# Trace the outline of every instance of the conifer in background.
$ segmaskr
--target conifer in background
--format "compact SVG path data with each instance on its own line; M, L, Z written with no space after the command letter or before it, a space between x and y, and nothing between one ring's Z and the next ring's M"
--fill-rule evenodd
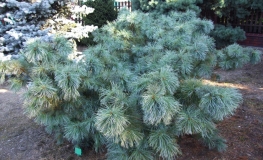
M135 10L141 10L145 12L152 11L162 12L163 13L168 12L171 10L178 10L180 11L193 10L198 13L202 10L196 5L199 4L203 2L203 0L132 0L132 8Z
M216 25L211 35L215 39L216 47L219 49L246 39L245 33L242 28L232 26L233 20L237 18L242 19L251 14L254 10L258 10L263 11L263 0L223 0L225 1L219 0L212 0L208 1L200 0L171 0L167 1L159 0L133 0L133 8L139 9L145 12L152 11L156 11L164 13L171 10L176 10L185 11L190 9L196 11L199 15L201 17L214 20L214 16L223 17L227 18L223 21L227 21L226 26ZM210 13L213 12L214 14L211 18L211 14L206 14L206 12Z
M245 49L237 45L233 45L221 50L216 50L214 40L209 35L214 26L211 21L199 19L195 11L170 10L160 10L156 9L146 13L141 11L121 12L116 21L110 23L95 31L94 38L97 44L87 49L81 57L71 58L71 44L63 38L59 37L49 42L36 41L28 44L18 60L0 62L0 69L1 77L10 76L10 84L13 89L18 89L22 86L27 85L24 103L28 115L36 120L36 122L45 126L47 131L56 135L57 141L65 138L73 143L82 147L92 146L98 152L103 146L107 146L107 158L111 160L151 160L161 158L171 160L181 154L180 147L177 142L183 135L194 135L211 149L222 151L226 150L226 141L220 136L220 132L215 125L226 117L231 116L242 101L241 94L235 89L205 84L202 79L211 75L215 66L219 66L228 69L239 67L248 62L257 63L260 59L260 52L252 49Z
M244 30L239 27L232 27L231 25L227 26L221 25L215 25L215 29L209 34L215 39L217 49L218 48L222 48L227 47L227 46L238 42L238 41L242 41L246 39L245 32Z
M79 14L86 15L94 11L93 9L86 6L79 7L79 6L72 7L70 0L48 0L26 1L7 0L5 1L1 0L0 3L0 60L3 55L12 54L18 54L21 48L23 48L26 42L31 39L37 38L41 38L45 41L49 41L53 36L57 34L61 34L68 38L79 39L83 37L88 37L88 33L98 28L92 25L88 26L83 26L74 22L74 15Z
M227 21L226 26L218 25L215 26L214 30L211 35L216 41L216 48L223 48L239 41L245 40L246 36L244 31L238 27L231 26L233 22L236 18L243 19L251 14L254 10L258 10L263 11L263 1L259 0L238 0L232 1L234 0L214 0L210 1L196 0L171 0L167 1L159 0L133 0L133 8L139 9L146 12L156 10L162 11L164 13L170 10L179 10L184 11L189 9L194 10L199 13L202 11L201 16L210 19L214 19L210 14L206 15L207 11L211 13L212 12L220 18L224 16L226 17L225 21Z
M114 7L114 1L112 0L88 0L82 4L91 7L95 9L94 12L82 18L85 25L94 25L99 27L99 28L106 24L108 23L106 22L110 22L116 19L117 17L117 11ZM86 45L94 45L95 43L93 40L94 37L93 37L91 33L90 33L88 38L84 38L80 40L80 43Z
M236 1L228 0L223 0L225 1L219 0L213 0L207 3L204 0L202 4L200 4L201 9L206 10L213 10L214 12L217 16L221 17L223 16L227 18L227 21L232 22L230 21L236 18L240 18L242 19L249 15L250 15L251 11L256 10L263 10L263 1L259 0L234 0Z
M219 0L213 0L208 2L206 1L202 1L204 2L198 4L202 11L202 16L206 18L213 19L214 19L214 15L213 17L208 17L212 15L210 14L206 15L206 12L211 13L212 11L216 17L220 18L224 17L224 22L225 26L220 25L216 25L214 30L211 35L216 40L216 44L217 48L222 48L237 42L242 41L246 39L245 32L239 27L235 27L239 20L244 20L248 16L258 11L263 11L263 1L261 0L223 0L225 1ZM251 24L253 23L252 21Z
M91 0L87 0L87 1L83 3L85 5L95 9L93 13L90 14L83 18L85 24L88 25L94 25L99 27L99 28L106 24L108 23L106 22L110 22L116 19L117 17L117 12L114 7L114 1L112 0L94 0L96 1Z

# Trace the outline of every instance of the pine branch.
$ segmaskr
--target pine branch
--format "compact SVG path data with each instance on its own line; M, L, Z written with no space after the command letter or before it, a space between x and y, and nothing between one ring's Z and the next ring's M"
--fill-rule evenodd
M187 134L191 135L198 134L202 135L202 137L213 134L215 129L215 125L209 118L205 117L201 110L197 109L197 107L195 106L189 106L184 108L187 108L185 109L180 111L176 120L176 121L178 125L176 127L175 125L177 132L181 135Z
M66 138L72 141L73 143L78 144L86 138L88 137L89 131L89 127L86 126L90 126L90 121L84 121L82 122L72 122L68 124L64 127L65 131L65 138Z
M126 95L125 94L121 88L114 84L112 84L112 86L111 90L105 90L107 89L101 90L100 100L101 98L101 104L108 107L119 107L121 108L125 106L123 105L127 105L126 99L127 99Z
M123 133L130 122L129 122L127 117L124 113L124 109L122 108L112 107L114 108L107 108L99 109L97 114L96 116L95 125L98 131L99 131L104 134L107 138L115 138L115 136L118 136L122 134Z
M225 151L227 147L226 142L227 141L216 134L212 134L214 135L211 135L204 137L201 139L205 145L206 145L210 148L208 149L216 149L220 152L221 152Z
M242 98L241 94L236 91L235 89L229 88L223 88L211 86L203 86L205 87L201 87L198 91L198 95L201 99L199 105L200 108L207 114L212 118L216 120L223 120L226 116L231 115L233 114L234 110L238 107L242 100Z
M165 132L165 130L158 130L151 132L151 133L148 141L150 146L158 152L160 153L160 156L166 159L171 159L171 160L175 158L175 156L179 155L181 153L179 149L179 146L176 144L175 139L174 139Z
M198 91L197 89L202 86L202 82L200 80L194 79L186 79L180 84L179 93L176 94L176 97L184 104L188 105L195 104L199 102L199 98L197 92Z
M166 124L170 124L173 117L180 109L180 105L178 101L177 101L171 96L165 95L165 90L156 85L153 85L148 87L146 92L143 94L141 103L143 112L144 113L143 118L145 123L148 124L156 125L162 121Z
M80 86L82 79L81 81L81 76L84 72L81 71L85 71L75 65L69 65L67 66L62 66L58 68L55 73L55 80L57 83L58 87L62 90L63 98L64 100L68 100L75 99L80 96L80 94L78 90Z
M129 160L129 155L128 157L127 149L122 148L120 145L113 143L109 143L111 144L107 144L108 151L107 154L107 159L112 160L121 160L119 159L125 160Z

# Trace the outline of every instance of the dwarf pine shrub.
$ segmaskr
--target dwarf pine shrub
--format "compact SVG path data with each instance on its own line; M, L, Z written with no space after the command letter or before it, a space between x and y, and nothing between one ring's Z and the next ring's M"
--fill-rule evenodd
M182 135L194 135L211 149L222 151L226 149L226 144L216 127L216 123L233 114L242 101L241 95L236 89L210 85L203 83L202 78L210 76L214 66L218 65L218 55L220 55L220 66L226 66L221 64L235 53L230 50L238 50L238 47L233 46L217 52L213 39L208 35L214 26L211 21L199 19L193 11L182 12L171 11L166 14L146 13L139 11L132 12L122 12L115 21L94 32L94 39L98 44L87 49L80 58L70 58L72 48L70 43L63 38L59 37L50 42L33 42L28 44L18 60L0 62L0 74L10 76L11 87L15 89L27 84L28 88L24 96L24 103L27 115L35 119L37 123L44 125L49 133L54 133L59 141L65 138L74 144L84 146L91 146L98 152L103 145L107 147L107 159L126 160L150 160L159 158L172 159L181 154L180 147L177 142ZM260 58L257 54L251 54L251 61Z

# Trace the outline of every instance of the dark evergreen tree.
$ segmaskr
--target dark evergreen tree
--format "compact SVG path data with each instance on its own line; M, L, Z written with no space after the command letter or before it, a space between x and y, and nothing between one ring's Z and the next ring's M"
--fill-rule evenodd
M110 22L116 19L117 17L117 11L114 7L114 1L112 0L86 0L88 1L84 2L84 5L91 7L95 9L94 12L84 17L83 18L84 24L87 25L94 25L99 27L99 28L106 24L108 23L106 22ZM90 33L88 38L84 38L80 40L81 44L88 45L92 45L96 44L94 43L92 34Z
M196 5L203 2L203 0L132 0L133 8L133 9L138 10L138 9L143 11L146 12L151 11L155 11L164 13L168 12L172 10L183 11L189 10L193 10L197 12L199 12L201 11L199 7Z
M88 25L94 25L99 27L99 28L106 24L108 23L106 22L110 22L116 19L117 17L117 12L114 7L114 1L112 0L86 0L88 1L84 2L84 5L91 7L95 9L93 13L90 14L83 18L85 24Z
M215 29L213 30L212 31L210 35L215 39L216 43L216 47L219 48L223 48L227 46L246 39L245 32L244 30L239 27L237 27L233 28L233 27L229 25L230 26L219 25L215 25Z
M244 17L250 15L251 11L255 10L259 10L263 11L263 1L261 0L234 0L236 1L230 0L223 0L225 1L219 0L213 0L207 3L205 2L200 5L201 7L201 9L212 10L213 10L216 15L220 17L225 16L223 17L227 17L227 19L230 23L232 19L239 18L246 18Z
M219 0L212 0L207 2L205 1L202 3L198 4L200 7L202 11L202 16L206 18L212 19L216 16L219 18L224 18L222 21L225 26L219 25L216 26L212 34L212 35L216 40L216 44L218 48L226 47L228 45L235 43L239 41L245 40L245 32L240 29L240 27L235 27L240 22L238 21L243 20L248 16L258 11L263 11L263 1L261 0L223 0L225 1ZM223 23L221 22L215 22L218 23Z

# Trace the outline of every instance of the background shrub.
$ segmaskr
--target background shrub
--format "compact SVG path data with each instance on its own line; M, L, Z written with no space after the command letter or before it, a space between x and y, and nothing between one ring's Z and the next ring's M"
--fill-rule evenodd
M91 13L94 9L83 6L82 8L72 9L70 5L70 1L50 0L44 0L37 2L21 2L13 0L0 1L0 26L1 24L0 33L0 54L18 54L19 50L24 47L26 41L36 38L41 38L45 41L49 41L53 35L58 34L63 34L65 37L70 38L78 39L83 37L87 37L89 32L91 32L98 27L92 26L82 26L79 24L75 23L75 21L69 19L76 14L83 14L83 15Z
M86 0L88 1L84 2L84 5L91 7L95 9L94 12L84 17L83 18L84 24L87 25L94 25L99 27L99 28L106 24L108 23L106 22L110 22L116 19L117 17L117 11L114 7L114 1L112 0ZM94 45L95 43L93 40L94 37L93 37L91 33L90 33L88 38L85 38L81 39L80 43L86 45Z
M226 27L222 25L215 25L215 29L211 32L211 36L215 39L216 43L216 47L219 48L223 48L227 46L238 42L246 39L245 33L244 29L243 31L240 27L233 28L232 26L228 26Z

